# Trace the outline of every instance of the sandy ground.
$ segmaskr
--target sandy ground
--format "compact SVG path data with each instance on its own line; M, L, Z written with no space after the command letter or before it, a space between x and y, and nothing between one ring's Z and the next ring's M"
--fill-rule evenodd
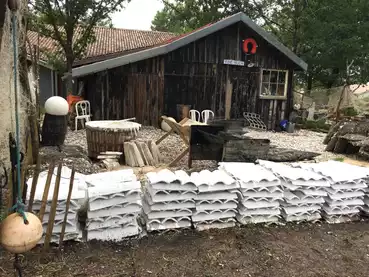
M340 277L344 276L359 277L369 276L369 223L365 222L352 224L328 225L296 225L273 227L250 226L243 228L236 228L203 232L191 231L148 236L138 240L129 241L122 244L105 244L101 243L75 244L69 245L63 253L48 254L42 259L39 248L22 257L24 276L41 277L141 277L172 277L176 276L195 277L277 277ZM0 277L13 277L11 257L6 254L0 257Z

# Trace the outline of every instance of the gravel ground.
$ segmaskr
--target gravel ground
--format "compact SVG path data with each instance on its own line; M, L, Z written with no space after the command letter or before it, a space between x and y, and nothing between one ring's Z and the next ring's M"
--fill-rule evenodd
M325 147L322 142L325 136L325 133L319 133L306 130L300 130L292 134L288 133L266 132L251 130L246 135L255 138L265 138L270 139L273 146L320 153L322 154L315 159L318 161L323 161L339 157L338 155L324 151ZM174 134L168 137L159 144L159 149L164 161L163 166L164 166L172 161L185 149L185 145L179 135ZM85 130L73 131L69 130L66 137L65 144L67 146L78 146L83 150L83 154L87 155L87 146ZM155 141L165 134L165 132L158 128L144 126L140 131L137 139L153 140ZM216 169L216 162L210 161L194 161L192 170L211 169ZM175 167L174 169L183 169L187 170L187 164L188 156L186 155ZM99 170L99 167L93 167L91 171Z
M278 147L294 149L303 151L307 151L314 152L322 154L315 159L318 161L323 161L340 157L343 156L329 152L325 152L326 145L322 143L326 134L307 130L299 130L294 133L276 132L268 132L262 131L250 130L246 135L255 138L262 138L271 140L271 145Z

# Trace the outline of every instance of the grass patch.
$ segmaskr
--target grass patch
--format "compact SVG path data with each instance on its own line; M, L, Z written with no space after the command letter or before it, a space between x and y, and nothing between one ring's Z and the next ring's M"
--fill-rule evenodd
M338 158L335 158L332 160L340 162L344 162L344 158L340 157L336 157Z

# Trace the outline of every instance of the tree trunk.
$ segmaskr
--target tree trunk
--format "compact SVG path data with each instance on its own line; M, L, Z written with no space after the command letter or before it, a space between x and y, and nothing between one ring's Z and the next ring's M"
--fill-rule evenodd
M74 55L68 54L67 55L67 76L66 81L67 81L66 85L67 95L72 94L73 90L73 80L72 76L73 62L74 59L71 57Z
M313 84L313 77L311 73L310 72L307 76L307 94L310 95L311 95L311 92Z

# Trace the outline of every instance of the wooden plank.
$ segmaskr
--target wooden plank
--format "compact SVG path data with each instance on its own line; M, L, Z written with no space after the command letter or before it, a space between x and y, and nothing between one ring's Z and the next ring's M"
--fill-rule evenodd
M43 218L44 216L47 203L47 200L49 192L51 182L54 169L54 162L50 163L48 173L44 190L42 199L41 206L39 214L39 218L41 222L43 222Z
M144 148L145 142L139 141L134 141L137 147L142 158L145 165L150 165L150 164L146 155L145 156Z
M189 149L188 147L180 153L176 159L171 162L168 166L171 167L175 165L188 153L189 153Z
M153 157L151 153L147 144L146 143L142 143L141 146L146 160L148 165L154 166L158 165L155 162Z
M46 233L45 235L44 248L45 251L49 249L50 244L52 236L52 234L54 226L56 210L58 199L60 184L62 165L62 163L59 163L57 171L57 173L54 190L52 202L49 215L49 220Z
M153 140L150 140L148 143L149 148L152 154L154 161L156 165L160 163L162 159L161 158L160 152L157 146Z
M125 142L124 144L124 148L125 162L126 164L133 167L136 166L134 160L132 156L131 150L129 142Z
M230 119L231 117L232 99L233 87L233 83L232 85L231 81L229 77L226 84L226 90L225 107L225 119Z
M36 190L37 186L38 179L40 171L40 160L39 158L36 164L36 167L35 167L33 176L31 188L29 201L28 208L28 212L32 212L32 208L34 200Z
M129 146L131 150L132 155L135 162L136 166L141 167L143 167L145 165L140 153L135 143L131 142L130 141Z
M73 166L70 179L69 190L67 199L65 213L62 228L59 241L59 249L61 248L63 243L65 231L67 223L67 219L69 210L70 203L73 189L74 182L75 170Z

